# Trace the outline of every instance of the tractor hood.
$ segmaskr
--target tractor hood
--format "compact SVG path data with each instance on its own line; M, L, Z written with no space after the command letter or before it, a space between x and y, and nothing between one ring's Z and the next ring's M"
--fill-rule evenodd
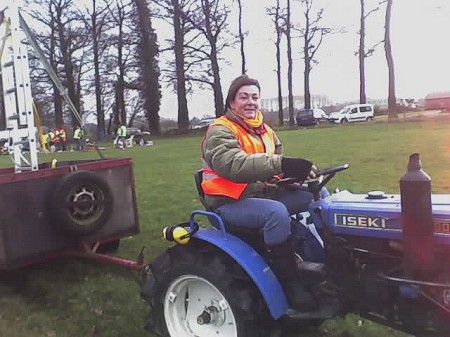
M387 194L377 191L373 193L363 194L354 194L347 191L341 191L323 199L321 205L323 214L333 232L337 234L343 234L359 236L366 236L382 238L389 238L395 240L402 240L401 199L399 194ZM434 230L437 243L441 243L450 244L450 194L436 194L432 196L432 207Z

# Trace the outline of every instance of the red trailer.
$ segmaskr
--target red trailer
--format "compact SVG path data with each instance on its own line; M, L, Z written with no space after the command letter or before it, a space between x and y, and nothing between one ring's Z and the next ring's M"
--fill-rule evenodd
M59 162L56 168L52 168L50 163L39 164L39 170L20 173L15 173L13 169L0 169L0 269L12 269L56 257L69 254L83 255L118 263L130 268L140 268L140 263L98 253L98 249L101 251L116 248L120 238L138 234L139 228L132 160L127 158Z

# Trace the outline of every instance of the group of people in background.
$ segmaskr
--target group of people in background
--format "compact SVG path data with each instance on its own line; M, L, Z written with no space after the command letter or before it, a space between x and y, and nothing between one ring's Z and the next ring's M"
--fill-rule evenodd
M67 150L67 134L65 128L56 128L54 129L49 131L44 135L45 147L48 150L52 152L56 152L65 151Z
M85 131L82 127L78 126L73 131L72 143L70 143L68 137L66 129L64 127L51 129L43 134L43 139L41 139L42 145L45 151L54 152L61 152L69 150L72 151L89 151L91 148L96 147L95 141L92 141L85 137L86 136ZM114 146L119 149L123 150L126 148L127 128L125 124L121 123L118 128L114 140ZM0 139L0 154L7 153L8 151L6 144L7 139ZM38 138L37 133L36 136Z
M44 145L45 149L51 152L58 152L67 151L68 142L67 138L67 134L65 128L56 128L47 132L44 136ZM73 143L71 146L70 150L81 151L85 151L85 142L88 142L88 139L85 139L85 132L83 128L77 125L73 132ZM118 128L116 133L116 137L114 141L115 146L120 149L124 150L126 146L125 147L125 142L127 135L127 128L125 124L121 123Z
M45 149L51 152L60 152L68 150L68 140L67 133L65 128L57 128L50 130L44 134L44 145ZM79 126L74 129L73 135L73 140L75 144L72 144L70 150L83 151L84 147L84 130Z

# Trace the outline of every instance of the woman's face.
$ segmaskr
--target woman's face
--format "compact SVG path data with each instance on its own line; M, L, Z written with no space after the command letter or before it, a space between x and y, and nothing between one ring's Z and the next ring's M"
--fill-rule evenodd
M240 87L234 99L230 104L231 107L237 115L250 119L255 118L256 114L259 110L259 90L257 86L253 85L245 86Z

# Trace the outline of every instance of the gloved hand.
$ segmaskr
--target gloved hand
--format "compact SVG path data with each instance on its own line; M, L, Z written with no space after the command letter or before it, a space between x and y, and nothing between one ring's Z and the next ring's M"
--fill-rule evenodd
M307 160L300 158L289 158L283 157L281 163L281 168L283 172L285 177L293 177L298 179L303 182L309 175L313 167L313 163Z

